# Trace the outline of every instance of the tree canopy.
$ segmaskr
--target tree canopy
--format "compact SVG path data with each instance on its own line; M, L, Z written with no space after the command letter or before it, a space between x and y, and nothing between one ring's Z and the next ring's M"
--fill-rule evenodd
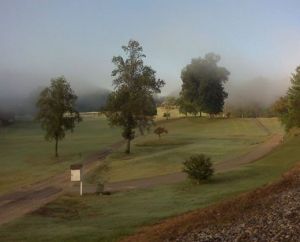
M157 114L156 105L153 96L156 93L160 93L161 87L165 84L163 80L156 78L156 73L150 66L144 65L143 59L146 57L143 53L142 46L136 40L130 40L127 46L121 46L126 56L117 56L113 57L112 61L116 68L112 72L112 76L114 77L113 84L115 89L109 96L106 105L103 110L112 126L121 126L123 129L122 135L127 141L126 153L130 153L130 142L135 136L135 128L139 127L141 131L147 128L153 124L153 117Z
M192 59L191 63L186 66L182 71L181 75L182 83L182 89L180 94L181 98L180 104L180 109L183 113L190 112L194 113L197 112L205 112L211 114L216 114L222 112L225 98L229 95L224 91L224 83L228 80L229 72L226 68L217 66L220 60L220 56L212 53L209 53L203 58ZM193 108L190 108L192 104Z
M75 104L77 97L65 77L62 76L57 78L51 79L51 83L49 87L45 88L40 94L37 104L38 111L36 119L41 122L41 127L46 130L45 139L50 141L55 140L55 156L58 157L58 141L64 139L67 130L73 132L76 122L82 121L81 120L79 113L75 108Z
M299 65L296 69L295 73L292 74L291 80L291 84L292 84L287 93L286 96L282 97L274 104L274 108L277 112L282 122L285 126L286 130L289 130L294 127L300 127L300 67Z

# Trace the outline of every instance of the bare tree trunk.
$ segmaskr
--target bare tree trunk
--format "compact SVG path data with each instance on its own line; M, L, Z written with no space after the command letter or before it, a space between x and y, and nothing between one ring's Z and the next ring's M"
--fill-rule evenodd
M55 138L55 157L58 157L58 138Z
M127 139L127 144L125 152L126 154L130 154L130 151L131 147L130 149L131 141L130 139Z

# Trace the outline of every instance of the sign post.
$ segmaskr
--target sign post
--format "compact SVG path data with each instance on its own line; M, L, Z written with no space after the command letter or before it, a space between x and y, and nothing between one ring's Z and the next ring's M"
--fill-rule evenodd
M71 174L71 182L80 182L80 196L82 196L83 192L83 186L81 176L82 178L82 164L74 164L70 166Z

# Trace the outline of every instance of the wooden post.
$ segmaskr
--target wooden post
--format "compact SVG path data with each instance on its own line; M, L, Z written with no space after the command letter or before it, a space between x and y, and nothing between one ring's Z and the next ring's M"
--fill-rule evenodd
M83 192L83 185L81 180L80 182L80 196L82 196Z

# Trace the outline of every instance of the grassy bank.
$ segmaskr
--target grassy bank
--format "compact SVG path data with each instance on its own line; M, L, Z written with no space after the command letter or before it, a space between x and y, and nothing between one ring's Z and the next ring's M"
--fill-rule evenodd
M126 192L104 197L91 195L82 198L75 196L66 195L36 212L15 221L0 228L0 241L113 241L125 235L133 233L138 228L143 225L154 223L162 219L199 208L204 207L221 200L255 188L271 182L279 178L281 174L291 168L299 160L300 154L300 136L293 136L286 143L279 147L271 154L266 157L239 170L216 175L212 182L208 184L196 185L186 182L170 186L162 186L147 190Z

